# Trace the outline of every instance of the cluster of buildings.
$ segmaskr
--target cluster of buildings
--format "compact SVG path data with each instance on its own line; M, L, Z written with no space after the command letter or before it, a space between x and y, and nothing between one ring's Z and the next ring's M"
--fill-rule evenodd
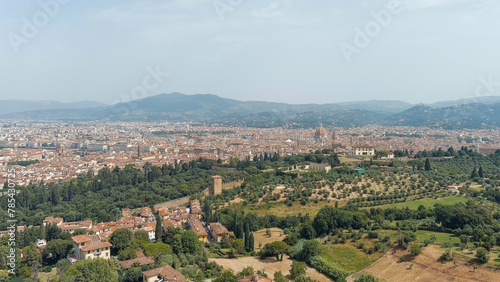
M72 237L75 249L75 254L69 258L73 261L98 257L109 258L111 244L108 242L113 232L119 229L126 228L130 230L134 233L141 230L146 231L150 240L155 242L156 223L156 214L148 207L139 208L140 213L136 216L126 216L115 221L109 222L102 222L93 224L92 220L87 220L79 222L64 222L64 219L60 217L48 217L44 219L43 225L53 224L64 230L68 231L72 233L79 229L85 230L85 234ZM173 208L161 207L157 210L159 217L162 222L162 228L165 233L170 226L194 231L197 235L200 242L221 242L224 236L229 236L229 232L225 226L217 222L208 224L203 221L201 204L199 200L195 199L190 201L190 207L175 207ZM127 209L123 209L128 213Z
M144 207L136 210L122 209L123 213L132 213L135 215L129 215L112 222L106 222L94 223L90 220L86 220L78 222L65 222L62 217L55 217L49 216L44 219L42 225L46 226L50 225L54 225L66 231L73 233L78 230L85 230L83 234L71 237L74 248L74 253L67 258L72 262L89 259L99 258L110 259L112 245L109 240L114 231L122 228L126 228L134 232L141 230L148 232L149 239L154 242L155 240L156 222L157 215L148 207ZM202 208L199 200L195 199L190 201L190 207L175 207L173 208L161 207L156 211L159 217L162 221L162 225L164 232L170 226L191 230L197 234L200 242L211 242L220 243L224 237L230 235L226 227L220 223L205 223L202 216ZM181 273L167 265L143 272L144 281L187 281ZM136 258L120 262L123 268L127 269L137 265L141 266L154 264L154 258L146 256L142 250L136 252ZM46 247L46 240L39 240L36 244L40 252Z
M317 129L268 128L262 129L239 127L209 126L194 126L189 123L148 123L134 122L98 123L86 122L62 124L40 123L19 123L0 126L0 185L7 180L7 165L15 165L17 174L16 180L20 186L31 183L67 181L81 174L94 173L103 168L125 167L129 163L141 168L146 162L156 165L181 163L200 158L216 161L228 162L232 158L237 157L241 159L261 154L278 152L282 155L305 153L324 148L331 148L336 151L355 156L369 156L374 154L376 150L391 151L408 149L414 152L441 148L468 146L477 148L480 152L489 153L496 151L500 146L500 130L464 130L458 131L413 127L387 127L376 125L368 125L358 128L343 128L327 129L320 125Z

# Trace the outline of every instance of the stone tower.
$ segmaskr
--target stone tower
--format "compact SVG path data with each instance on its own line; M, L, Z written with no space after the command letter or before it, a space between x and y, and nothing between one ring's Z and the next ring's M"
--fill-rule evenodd
M218 195L222 193L222 176L217 175L212 177L213 179L213 183L210 187L209 190L209 194L212 195Z

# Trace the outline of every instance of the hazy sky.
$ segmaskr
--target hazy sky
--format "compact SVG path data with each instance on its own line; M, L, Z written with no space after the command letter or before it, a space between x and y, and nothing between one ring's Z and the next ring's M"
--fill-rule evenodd
M0 99L23 99L72 101L93 100L109 103L129 100L133 91L136 98L160 93L179 92L187 94L209 93L241 100L261 100L294 103L324 103L359 100L382 99L402 100L413 103L460 99L480 95L500 95L500 0L409 0L391 1L327 0L306 1L290 0L146 0L142 1L124 0L58 0L23 1L1 0L0 13ZM496 82L476 93L481 78ZM149 73L157 69L169 76L159 75L156 80ZM403 9L392 9L399 3ZM38 3L48 3L44 9Z

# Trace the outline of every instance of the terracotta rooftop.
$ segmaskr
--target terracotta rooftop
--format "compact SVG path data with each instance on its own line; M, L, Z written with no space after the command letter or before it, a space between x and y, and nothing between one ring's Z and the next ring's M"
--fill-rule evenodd
M217 235L227 234L229 233L226 227L220 223L218 222L213 222L215 223L210 223L210 226L214 231Z
M82 234L84 235L79 235L71 237L74 243L79 244L83 242L91 242L93 238L86 234Z
M165 266L158 268L153 269L146 271L143 272L144 276L147 278L158 276L162 277L164 282L165 281L170 281L187 282L187 280L181 273L170 266L169 265L165 265Z
M120 263L123 267L125 269L131 268L135 263L138 263L140 266L152 264L154 263L154 259L153 257L149 257L144 255L142 250L136 252L136 258L130 260L122 261Z
M86 245L82 247L81 246L81 250L86 251L90 251L99 249L103 249L107 247L111 247L112 245L111 243L107 242L98 241L94 241L89 244L90 245Z

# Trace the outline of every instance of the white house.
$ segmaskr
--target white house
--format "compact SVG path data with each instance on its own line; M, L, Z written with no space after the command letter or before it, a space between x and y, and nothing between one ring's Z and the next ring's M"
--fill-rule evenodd
M375 148L372 146L366 145L363 145L359 146L353 146L353 151L354 155L359 156L371 156L375 155Z

